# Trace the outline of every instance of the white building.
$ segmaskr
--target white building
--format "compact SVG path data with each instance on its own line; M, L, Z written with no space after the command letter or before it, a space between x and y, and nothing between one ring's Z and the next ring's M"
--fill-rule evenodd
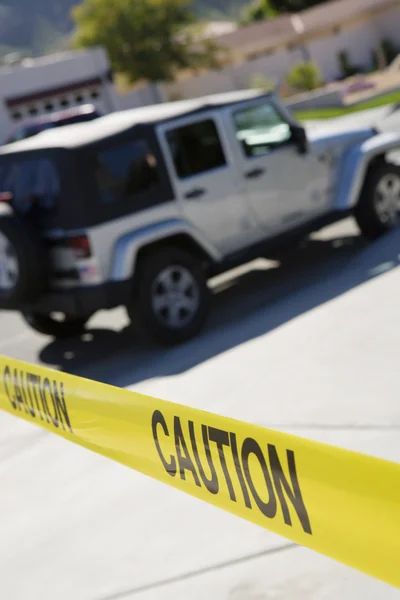
M385 39L400 51L400 0L332 0L294 15L283 15L277 18L263 21L219 35L213 39L230 57L231 65L227 68L193 76L186 74L173 83L164 86L167 96L177 98L190 98L202 95L250 87L254 75L264 75L277 82L284 81L287 74L294 65L305 60L312 61L318 66L325 81L329 82L343 75L339 56L344 52L351 64L366 70L371 68L373 54Z
M88 103L93 104L100 112L105 113L132 107L160 102L164 99L158 86L148 86L125 96L119 95L113 83L112 73L106 52L101 47L85 50L65 52L36 59L26 59L16 65L0 68L0 140L5 139L8 134L19 125L33 118L53 112Z

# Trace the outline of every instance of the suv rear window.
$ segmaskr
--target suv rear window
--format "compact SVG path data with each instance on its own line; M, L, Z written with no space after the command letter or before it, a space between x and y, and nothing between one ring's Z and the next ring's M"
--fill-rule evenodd
M226 160L217 129L213 119L206 120L169 130L166 136L171 151L176 172L179 178L183 178L203 173L227 165Z
M32 208L33 204L45 209L51 209L55 207L60 193L60 181L57 169L53 161L47 158L23 159L19 157L14 160L8 160L4 163L0 163L0 192L8 192L12 194L12 204L18 212L27 213Z
M95 168L96 177L100 192L101 198L104 203L111 203L129 199L139 194L144 194L160 184L157 160L147 141L143 140L135 140L105 150L97 154Z

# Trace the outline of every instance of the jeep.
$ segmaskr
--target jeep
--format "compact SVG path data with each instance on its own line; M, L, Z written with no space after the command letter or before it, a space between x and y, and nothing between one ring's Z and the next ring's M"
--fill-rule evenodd
M133 328L147 333L161 344L181 343L198 333L204 324L210 307L209 278L258 256L264 256L352 213L365 237L374 239L397 226L400 203L400 168L388 159L392 151L400 147L400 136L371 128L306 132L274 94L244 91L139 108L110 114L94 121L51 130L0 148L0 309L20 311L28 324L41 333L57 337L79 334L95 311L126 306Z

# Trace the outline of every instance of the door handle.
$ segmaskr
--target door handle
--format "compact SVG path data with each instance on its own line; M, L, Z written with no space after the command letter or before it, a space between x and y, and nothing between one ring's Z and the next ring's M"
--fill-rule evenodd
M264 173L266 170L267 169L259 168L254 168L254 169L249 171L245 173L245 177L248 179L252 179L257 178L264 174Z
M202 188L196 188L190 191L185 194L185 198L190 199L196 199L202 196L206 193L206 190Z

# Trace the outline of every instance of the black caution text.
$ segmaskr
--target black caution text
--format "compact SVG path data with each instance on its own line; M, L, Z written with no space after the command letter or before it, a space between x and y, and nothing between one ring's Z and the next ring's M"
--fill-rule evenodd
M42 377L39 375L19 369L5 366L2 379L5 391L12 408L16 411L23 411L29 416L34 419L39 419L53 425L54 427L63 429L73 433L71 422L68 412L63 383L49 377Z
M248 510L259 510L267 519L273 519L281 515L286 525L292 526L292 519L297 518L305 533L312 534L310 520L303 498L298 478L294 451L287 449L284 464L275 445L267 443L262 445L251 437L246 437L240 444L234 432L188 421L183 429L181 420L177 415L168 423L162 412L156 409L152 416L152 432L155 445L161 462L165 470L170 476L193 482L198 487L204 488L211 494L227 493L232 502L242 502ZM172 452L170 443L173 439Z

